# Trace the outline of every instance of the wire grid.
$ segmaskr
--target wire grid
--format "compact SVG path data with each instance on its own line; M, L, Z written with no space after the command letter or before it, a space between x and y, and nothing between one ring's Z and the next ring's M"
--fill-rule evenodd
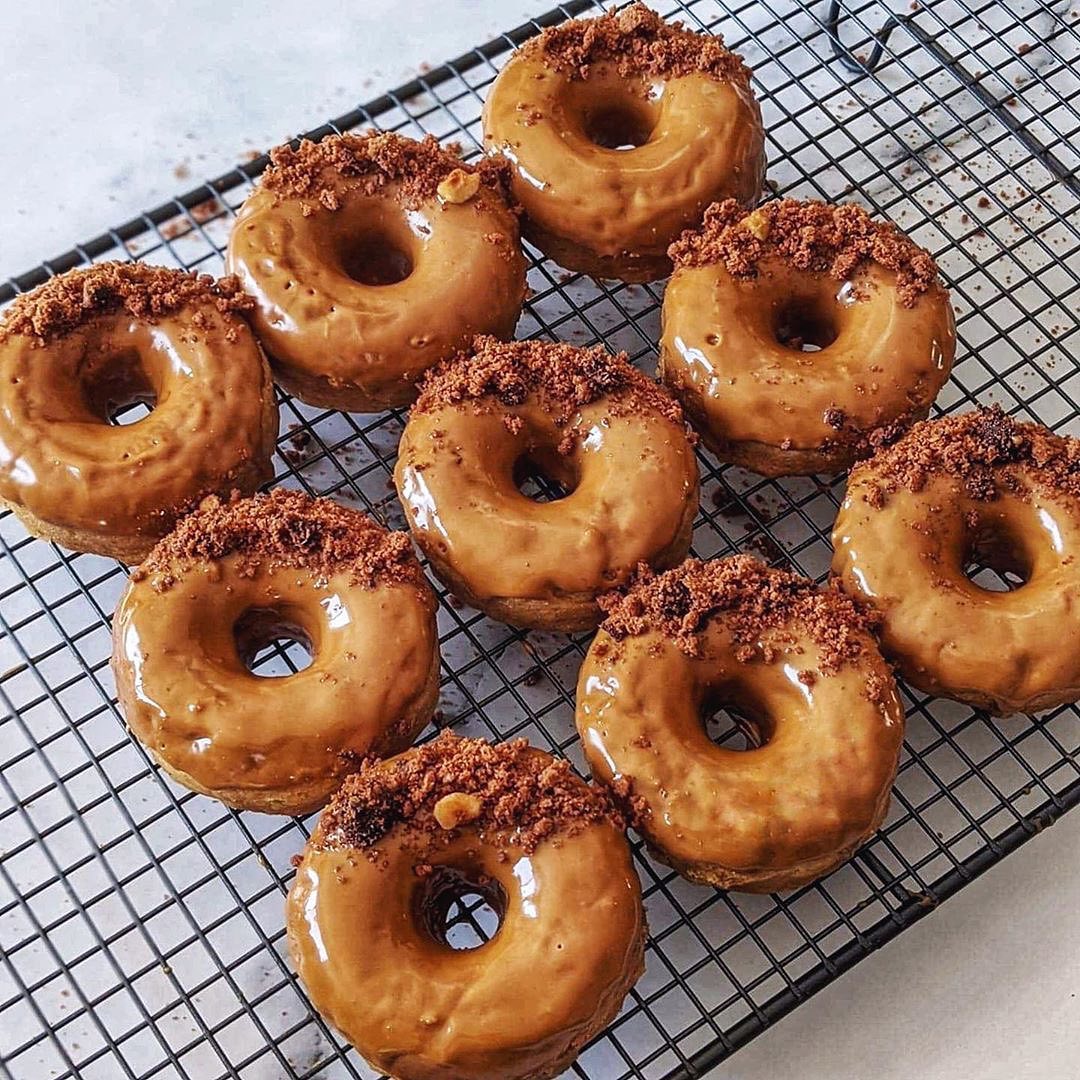
M15 1078L371 1077L371 1071L312 1011L285 957L282 902L312 822L238 813L172 785L122 727L109 670L109 617L126 580L121 565L29 539L11 515L0 518L0 836L0 1073ZM989 402L1078 435L1078 183L1080 13L1061 3L932 0L892 14L879 0L800 7L782 0L691 0L662 10L724 35L752 64L766 122L772 187L779 193L833 199L850 195L897 222L936 255L956 300L960 345L953 376L938 402L943 411ZM907 735L890 815L879 833L853 860L819 884L782 896L729 895L687 884L635 847L651 929L646 971L611 1028L586 1049L568 1075L597 1079L697 1076L1080 801L1080 725L1075 707L994 722L966 707L905 690ZM587 638L511 631L441 596L442 694L438 722L460 732L499 738L522 735L583 765L573 726L573 686ZM694 551L703 558L749 549L822 580L843 479L767 481L705 457ZM390 481L403 415L358 416L312 409L281 395L282 430L275 481L364 507L395 528L404 524ZM71 265L120 255L217 273L230 221L265 161L260 158L1 287L0 301ZM570 275L532 253L529 301L518 336L538 335L623 349L652 370L663 285L623 286ZM481 98L512 47L544 26L597 5L573 2L317 130L318 134L366 125L456 139L479 153ZM455 913L449 935L481 940L491 925L476 896ZM260 670L283 675L304 661L293 650L264 651Z

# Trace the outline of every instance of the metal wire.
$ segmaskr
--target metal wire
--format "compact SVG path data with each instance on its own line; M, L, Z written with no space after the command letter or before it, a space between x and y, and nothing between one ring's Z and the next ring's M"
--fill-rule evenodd
M0 523L0 1074L20 1078L371 1077L369 1069L311 1010L283 955L282 900L311 823L237 813L171 785L122 728L108 668L109 616L126 578L120 565L30 539L10 515ZM796 7L781 0L691 0L662 7L702 30L720 31L752 64L768 130L771 184L777 193L824 198L853 197L897 222L936 255L957 301L960 346L954 373L938 404L943 411L988 402L1080 435L1077 186L1080 86L1077 17L1062 3L927 0L895 14L877 0ZM1080 715L1074 707L1001 721L907 690L908 729L892 810L876 838L846 866L813 886L778 898L729 895L688 885L635 848L651 924L646 973L610 1030L586 1049L570 1075L606 1080L696 1077L1080 802ZM583 765L573 726L573 689L586 639L510 631L443 597L439 619L443 666L440 726L498 738L522 735ZM703 557L750 549L820 579L828 572L828 536L844 480L766 481L705 457L694 550ZM350 415L313 409L284 396L276 482L361 505L394 527L404 524L389 482L403 417ZM266 162L259 158L0 286L0 302L69 266L122 255L216 273L233 212ZM481 98L511 49L541 27L597 6L575 0L316 130L314 135L368 125L461 141L468 153L479 152ZM518 332L624 349L651 370L663 287L599 284L532 258L532 295ZM450 934L483 936L490 923L477 896L452 913ZM303 661L294 648L262 653L260 671L282 674Z

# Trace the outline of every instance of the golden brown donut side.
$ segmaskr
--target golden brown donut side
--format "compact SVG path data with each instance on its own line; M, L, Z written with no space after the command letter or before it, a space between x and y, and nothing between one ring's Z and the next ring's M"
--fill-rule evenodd
M317 144L277 148L262 184L245 202L231 232L226 263L257 301L252 324L268 352L278 381L303 401L323 407L368 412L410 404L422 373L478 333L511 337L524 299L525 270L516 217L508 204L497 167L488 162L474 168L429 138L421 142L387 134L333 136Z
M810 582L740 557L703 564L692 559L676 570L647 580L610 604L612 612L594 641L579 674L576 720L593 775L623 793L635 810L635 824L656 856L693 882L750 892L786 890L805 885L838 867L875 831L885 816L902 740L903 715L890 672L854 606L839 594L816 590ZM741 752L714 744L702 720L719 706L733 707L753 724L759 744Z
M833 571L844 588L880 612L882 646L908 682L925 692L959 700L996 715L1039 711L1080 699L1080 660L1074 647L1080 606L1080 441L1054 435L1039 425L1018 423L996 409L957 414L916 425L909 434L854 470L833 533ZM1011 574L1019 586L1003 592L984 589L968 578L965 568L972 561Z
M277 408L265 359L241 316L246 301L233 280L219 281L158 267L107 263L62 275L16 301L6 312L0 335L0 500L34 533L73 549L138 561L178 518L207 493L250 492L272 475L270 462L277 434ZM110 409L137 400L153 402L153 411L136 423L118 426L109 423Z
M677 268L665 292L659 373L677 395L706 444L721 458L769 477L839 471L871 452L884 433L893 438L926 414L949 374L955 352L955 329L951 305L931 257L887 224L873 221L858 206L779 200L748 214L731 202L710 207L701 230L688 233L672 249Z
M302 815L319 808L365 757L393 754L408 746L432 716L438 693L439 659L434 598L402 534L390 534L356 511L280 489L265 498L221 504L212 499L171 534L133 575L113 617L113 670L121 709L131 731L166 770L183 785L237 808ZM249 660L277 636L300 640L310 645L311 665L285 678L260 677L247 668Z
M617 1013L625 995L643 970L644 921L639 888L626 841L607 803L553 758L518 741L497 746L445 736L351 778L329 806L305 851L289 896L286 913L291 958L315 1006L376 1067L401 1080L522 1080L557 1076ZM481 892L501 915L498 930L488 943L466 950L451 950L441 936L440 911L461 891ZM527 995L507 990L521 985L535 988ZM406 811L400 797L411 794Z
M760 112L741 60L725 50L719 38L693 34L637 4L623 11L569 22L544 32L520 49L502 70L486 100L483 115L486 146L512 162L514 196L524 209L524 235L561 265L599 277L643 282L666 276L672 267L665 248L683 229L695 224L711 201L731 196L750 205L759 197L764 170L764 141Z
M400 446L395 480L409 526L435 571L457 597L493 617L514 625L569 631L593 628L600 618L596 595L625 580L640 561L662 568L677 564L687 553L698 502L698 473L692 447L674 401L626 362L603 351L543 342L498 343L483 339L468 353L433 373L409 419ZM521 493L514 478L522 462L529 462L569 492L553 502L538 502Z

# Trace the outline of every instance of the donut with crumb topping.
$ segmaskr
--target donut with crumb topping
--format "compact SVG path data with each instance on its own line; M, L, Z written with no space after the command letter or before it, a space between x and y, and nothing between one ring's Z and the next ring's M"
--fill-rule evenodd
M13 511L32 534L72 549L136 562L203 496L237 489L248 493L272 476L271 461L279 418L267 363L243 316L251 304L234 278L221 279L136 263L109 262L67 272L15 300L5 311L0 326L0 505ZM136 402L152 410L135 423L116 418Z
M670 249L676 268L663 298L660 371L709 447L721 458L769 477L839 471L925 416L949 374L956 350L952 307L933 258L890 224L875 221L859 206L786 199L770 202L749 213L731 200L711 206L700 229L686 232Z
M576 723L594 777L614 787L634 811L634 823L654 854L691 881L740 891L763 892L797 888L835 869L874 832L886 813L903 734L903 716L893 679L872 635L872 621L843 593L744 556L708 561L691 560L659 576L644 569L632 586L602 599L607 616L584 661L578 680ZM749 745L742 752L711 740L705 721L722 709L732 709Z
M457 597L494 618L518 626L568 631L594 628L601 616L595 596L625 581L640 561L661 568L677 564L687 553L698 502L698 471L693 449L678 403L662 388L631 365L624 354L543 341L500 342L477 337L471 349L429 372L401 439L395 480L411 531L439 577ZM523 485L530 476L546 486L531 498Z
M908 682L926 692L958 700L996 715L1040 711L1080 699L1080 439L1056 435L1041 425L1016 421L995 406L918 423L909 433L854 469L833 532L833 569L844 589L880 613L882 647Z
M271 494L227 501L211 496L161 541L133 573L114 615L112 666L120 705L130 730L174 780L236 808L300 815L318 809L365 757L391 755L408 746L433 715L438 689L439 656L435 618L436 602L404 532L390 532L360 512L295 491L276 489ZM259 676L253 661L268 645L285 640L303 645L312 658L308 667L279 678Z
M552 27L524 44L503 68L485 102L483 120L486 146L511 162L514 195L524 209L524 235L560 265L602 278L650 282L671 272L667 248L682 230L698 223L710 202L729 197L751 206L760 196L764 171L764 136L759 106L750 87L750 74L740 58L726 49L720 36L693 33L680 23L669 23L639 2L622 9Z
M257 301L252 323L269 355L277 382L308 404L369 413L410 403L423 372L480 332L508 338L513 332L524 300L525 272L516 214L509 204L502 165L493 160L467 165L454 147L444 148L430 135L418 142L396 133L343 134L276 148L260 184L240 209L230 236L226 263Z
M368 763L345 782L322 816L303 854L286 904L289 953L312 1002L376 1069L401 1080L545 1080L568 1069L583 1047L615 1017L627 992L643 972L644 914L621 815L602 789L591 788L565 763L521 740L495 745L445 734L388 761ZM450 924L451 911L468 895L482 897L499 921L495 930L452 948L448 941L470 928L461 918Z

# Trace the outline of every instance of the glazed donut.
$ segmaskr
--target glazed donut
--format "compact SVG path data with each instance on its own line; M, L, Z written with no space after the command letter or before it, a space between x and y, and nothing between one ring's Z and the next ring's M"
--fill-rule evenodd
M1080 440L1056 435L1042 426L1014 421L996 406L916 424L907 435L853 470L833 534L833 569L844 589L881 612L883 649L912 686L1000 715L1038 711L1080 699ZM1016 576L1022 584L1002 593L981 587L964 574L970 561Z
M416 396L415 384L426 369L480 333L511 337L524 300L525 274L516 216L507 203L502 166L489 159L474 168L430 136L419 142L391 133L338 135L276 148L260 184L242 206L230 235L226 264L258 301L252 324L270 357L276 380L302 401L319 406L366 413L406 405Z
M272 476L271 462L279 418L267 364L241 313L251 305L234 278L220 280L155 266L109 262L67 272L13 301L0 324L0 505L12 511L32 534L72 549L138 562L181 515L209 493L250 492ZM152 412L135 423L112 424L114 410L136 402L152 404Z
M486 100L483 113L485 145L511 162L514 195L524 209L523 230L527 238L562 266L600 277L634 282L660 279L671 272L667 247L686 228L699 222L704 209L715 200L731 197L749 205L757 201L764 179L764 137L759 107L750 88L750 75L739 57L726 50L720 37L691 33L680 23L667 23L639 2L620 11L554 26L523 45L502 70Z
M614 786L634 807L637 828L656 857L693 882L757 893L795 888L819 878L845 861L877 828L886 812L903 734L903 717L893 679L857 606L838 590L823 590L796 574L767 567L747 555L706 562L691 560L659 577L646 573L628 590L604 598L607 616L581 667L577 692L577 727L594 777ZM702 720L720 706L737 708L752 729L754 747L741 752L712 743Z
M952 308L932 257L889 224L874 221L855 204L832 205L786 199L767 203L748 215L732 200L710 207L700 230L685 233L670 249L676 268L663 299L660 371L709 447L721 458L768 477L842 471L886 436L893 437L924 416L950 372L956 346Z
M365 756L394 754L407 746L431 718L437 697L439 656L435 620L436 603L404 532L388 532L361 512L279 488L268 495L225 502L211 496L160 543L132 576L114 615L112 665L119 701L129 728L168 774L185 786L237 808L298 815L318 809ZM258 677L247 666L262 647L283 636L306 644L313 656L310 666L285 678Z
M350 776L326 810L303 854L287 903L288 943L293 962L314 1005L375 1068L401 1080L543 1080L561 1073L618 1012L624 997L643 971L644 918L640 894L620 816L605 795L572 775L567 764L519 740L495 746L445 733L434 741ZM446 941L447 914L461 895L481 894L501 917L494 938L478 947L454 950Z
M595 595L623 582L641 560L660 568L677 564L687 553L698 502L698 468L678 403L619 354L541 341L500 342L477 337L472 349L429 373L401 438L395 481L410 529L436 574L458 598L492 617L516 626L569 631L593 628L601 618ZM536 502L521 492L515 479L535 469L569 493L553 502Z

